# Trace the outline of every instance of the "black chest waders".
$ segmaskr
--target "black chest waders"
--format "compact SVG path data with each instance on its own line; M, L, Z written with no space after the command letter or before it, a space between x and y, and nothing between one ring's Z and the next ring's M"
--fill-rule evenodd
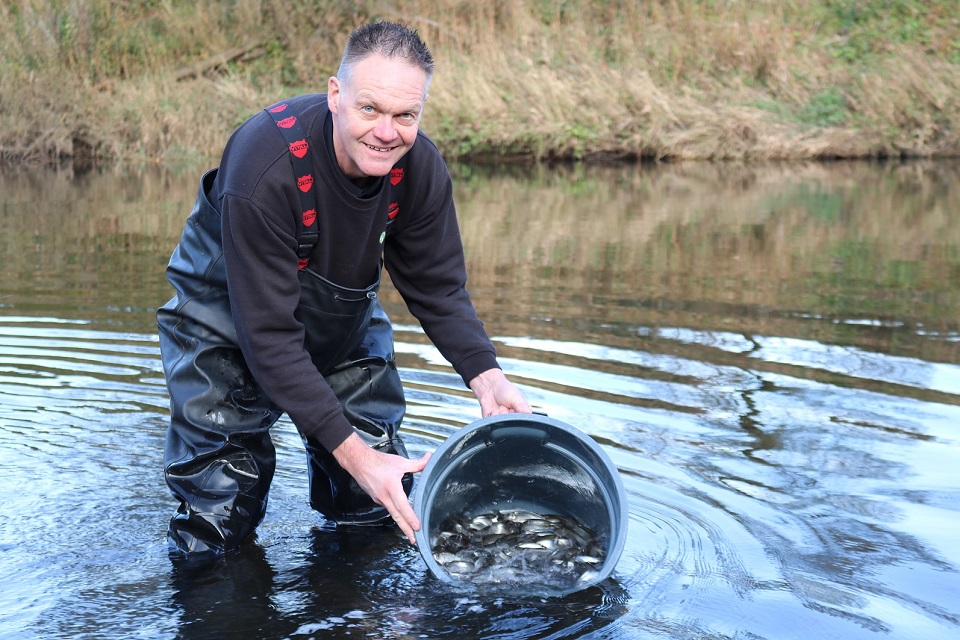
M283 413L266 395L249 370L239 347L227 292L223 256L220 214L207 197L218 169L213 169L202 176L197 199L167 269L167 277L178 293L157 312L162 360L171 402L171 418L164 452L164 472L168 486L181 505L169 524L168 537L177 549L192 558L216 557L234 550L256 529L266 513L269 489L276 468L276 455L269 431ZM342 288L307 269L307 257L317 241L317 221L306 215L299 242L301 297L295 316L305 327L305 349L338 398L346 417L366 443L381 451L407 456L397 433L405 412L405 399L394 356L392 327L377 298L379 279L364 290ZM303 436L308 461L311 507L340 524L373 524L389 520L388 512L373 501L320 443ZM311 176L313 170L302 129L284 104L268 109L291 148L295 177ZM313 187L300 191L302 212L317 211ZM408 495L413 483L409 473L402 482Z

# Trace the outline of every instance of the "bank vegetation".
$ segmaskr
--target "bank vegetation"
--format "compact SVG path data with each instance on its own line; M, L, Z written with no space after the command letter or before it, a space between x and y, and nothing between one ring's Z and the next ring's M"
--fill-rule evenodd
M401 20L420 30L438 62L423 126L450 159L658 159L784 159L960 157L960 4L954 0L495 0L486 3L451 0L367 1L299 0L13 0L0 5L0 160L61 162L150 160L164 162L215 160L230 132L250 115L287 94L325 90L327 77L335 72L346 36L358 24L375 19Z

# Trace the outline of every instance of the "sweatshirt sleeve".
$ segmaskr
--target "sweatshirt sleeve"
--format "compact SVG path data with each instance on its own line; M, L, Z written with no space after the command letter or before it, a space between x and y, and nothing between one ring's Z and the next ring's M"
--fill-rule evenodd
M289 229L250 199L227 194L221 200L223 244L229 296L241 350L252 373L272 401L288 414L301 433L316 440L330 452L352 433L352 428L331 388L317 369L304 347L304 328L294 315L300 296L295 229ZM272 193L258 196L257 201L287 203L288 198L281 188L275 186Z
M467 277L463 251L452 191L452 181L446 166L428 139L420 139L417 146L426 145L433 163L413 163L412 184L407 188L413 193L402 202L400 215L407 214L403 225L394 233L390 233L384 247L385 264L395 286L403 297L410 311L420 322L429 338L467 384L477 375L492 368L498 368L495 350L484 329L466 289Z

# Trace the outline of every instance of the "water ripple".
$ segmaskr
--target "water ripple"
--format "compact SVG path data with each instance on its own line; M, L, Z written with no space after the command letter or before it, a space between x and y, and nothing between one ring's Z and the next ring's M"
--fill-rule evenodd
M485 637L622 638L784 637L784 622L812 637L903 635L908 630L939 638L960 628L951 598L960 564L950 532L958 521L955 471L960 465L960 406L895 393L911 385L931 386L937 370L947 377L937 388L952 391L957 368L782 339L660 329L648 350L544 339L499 336L503 366L539 409L588 433L605 449L621 472L629 500L630 537L613 578L601 587L558 600L532 601L437 589L417 553L388 529L364 536L340 535L307 505L304 456L298 433L285 417L273 431L279 461L268 514L257 535L261 557L247 557L200 582L171 577L164 551L164 524L172 508L160 471L168 401L155 337L51 318L0 320L0 499L5 517L0 520L1 584L30 576L18 593L0 590L4 621L51 636L78 636L107 626L129 636L137 629L190 636L178 616L235 630L260 628L264 637L306 638L323 633L372 633L381 637L466 636L482 627ZM479 418L478 403L417 329L399 327L396 346L408 400L405 439L413 457L433 450L454 431ZM832 370L848 378L882 376L887 386L862 388L825 377ZM245 602L244 610L216 603Z

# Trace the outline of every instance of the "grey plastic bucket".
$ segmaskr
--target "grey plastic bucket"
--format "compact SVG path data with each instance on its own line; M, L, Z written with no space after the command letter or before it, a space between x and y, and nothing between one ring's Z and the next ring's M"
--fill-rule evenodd
M422 527L416 534L418 550L433 575L445 582L458 583L434 558L433 545L442 522L449 516L470 517L499 510L520 509L570 518L591 529L605 544L604 556L592 579L581 581L558 595L595 585L609 577L621 555L627 536L629 514L627 500L619 472L608 456L592 438L574 427L541 414L505 414L476 421L453 434L438 447L422 473L414 490L414 507Z

